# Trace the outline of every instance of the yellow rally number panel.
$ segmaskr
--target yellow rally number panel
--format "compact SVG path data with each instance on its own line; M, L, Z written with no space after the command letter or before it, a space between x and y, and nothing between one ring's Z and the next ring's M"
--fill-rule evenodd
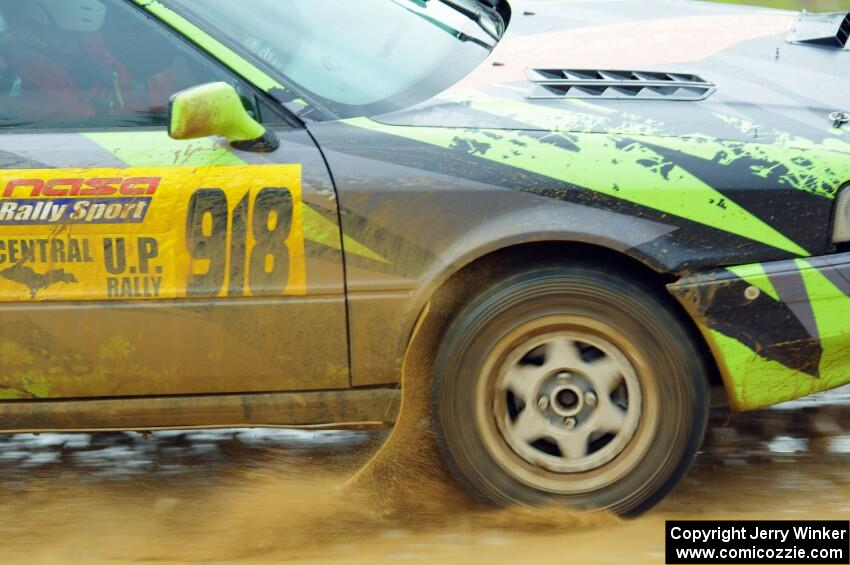
M255 165L251 166L8 170L0 170L0 302L43 300L110 300L299 295L306 294L305 253L300 165Z

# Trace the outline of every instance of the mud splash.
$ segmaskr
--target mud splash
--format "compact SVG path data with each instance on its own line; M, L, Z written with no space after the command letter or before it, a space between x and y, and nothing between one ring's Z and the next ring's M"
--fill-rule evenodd
M605 513L583 513L561 508L521 508L495 510L469 498L441 464L429 414L429 359L414 354L404 361L406 380L399 422L388 439L364 467L355 457L323 467L321 460L313 460L300 470L287 460L265 461L260 469L242 471L210 488L195 488L165 496L141 475L134 482L114 485L93 485L74 475L32 482L23 492L12 493L0 507L0 538L7 541L0 546L0 562L18 563L113 562L149 561L166 563L255 561L274 556L274 561L338 557L342 547L368 540L411 534L473 535L477 532L552 534L578 531L616 524L619 520Z
M199 562L242 563L317 562L371 563L407 559L427 562L562 563L566 554L573 563L661 563L664 519L831 519L845 519L850 511L850 406L802 407L734 417L716 414L704 453L678 489L656 510L639 520L620 522L556 509L491 511L455 494L451 483L433 484L444 476L438 467L420 475L391 457L357 475L354 486L345 482L386 436L373 432L344 433L196 432L181 435L157 434L147 441L133 435L15 437L0 441L0 540L0 563L195 563ZM152 467L136 473L135 467L153 459Z
M428 360L414 355L405 361L405 374L418 374L405 388L400 422L385 443L381 432L268 432L258 431L160 432L147 442L132 434L58 435L0 438L0 563L18 564L113 563L247 563L316 562L370 563L408 559L427 562L562 563L567 555L572 563L660 563L663 559L664 519L847 518L850 502L850 389L838 390L837 403L821 407L807 401L756 414L715 415L704 452L680 486L657 510L638 520L622 522L606 514L580 513L559 508L492 510L467 497L440 464L429 412Z
M239 474L210 494L190 492L164 497L144 483L107 487L86 485L71 476L31 485L25 494L13 496L0 506L0 537L5 540L0 549L0 563L135 562L251 561L274 555L289 560L316 558L336 552L345 545L393 535L398 532L437 532L468 534L481 531L504 532L564 533L615 521L603 515L583 515L563 509L517 509L494 511L453 499L451 491L433 480L434 472L404 474L410 488L402 493L399 482L388 492L382 482L347 484L343 474L313 472L309 478L276 477L274 466L266 470Z

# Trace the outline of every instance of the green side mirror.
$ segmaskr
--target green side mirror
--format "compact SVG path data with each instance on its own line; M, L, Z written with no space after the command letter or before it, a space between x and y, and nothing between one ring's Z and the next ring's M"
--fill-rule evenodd
M235 88L223 82L200 85L178 92L171 97L169 111L169 136L176 140L184 140L215 136L225 137L236 149L259 152L272 152L280 146L276 136L256 121L244 108L240 97Z

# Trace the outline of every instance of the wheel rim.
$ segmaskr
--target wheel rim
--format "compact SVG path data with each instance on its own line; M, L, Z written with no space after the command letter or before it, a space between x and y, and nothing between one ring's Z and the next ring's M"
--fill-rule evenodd
M654 379L647 378L647 365L639 351L616 329L591 318L580 316L551 316L522 324L499 341L487 357L480 374L476 406L476 421L488 451L497 463L511 475L535 488L556 493L571 494L595 490L619 480L635 465L646 448L656 425Z

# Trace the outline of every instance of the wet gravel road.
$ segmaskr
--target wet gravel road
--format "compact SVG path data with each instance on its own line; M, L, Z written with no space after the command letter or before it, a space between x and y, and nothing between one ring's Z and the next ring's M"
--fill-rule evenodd
M399 521L390 515L347 514L366 501L335 501L340 483L376 451L388 434L384 431L217 430L184 432L16 435L0 438L0 537L0 563L11 563L228 562L335 561L349 562L414 561L466 562L473 557L503 564L534 559L536 563L561 562L567 553L579 562L663 563L663 521L668 518L850 518L850 387L757 413L733 415L715 411L706 444L690 474L665 502L645 517L626 523L604 515L555 514L545 511L507 514L495 519L459 514L453 522L430 523L428 519ZM429 496L425 480L410 496Z

